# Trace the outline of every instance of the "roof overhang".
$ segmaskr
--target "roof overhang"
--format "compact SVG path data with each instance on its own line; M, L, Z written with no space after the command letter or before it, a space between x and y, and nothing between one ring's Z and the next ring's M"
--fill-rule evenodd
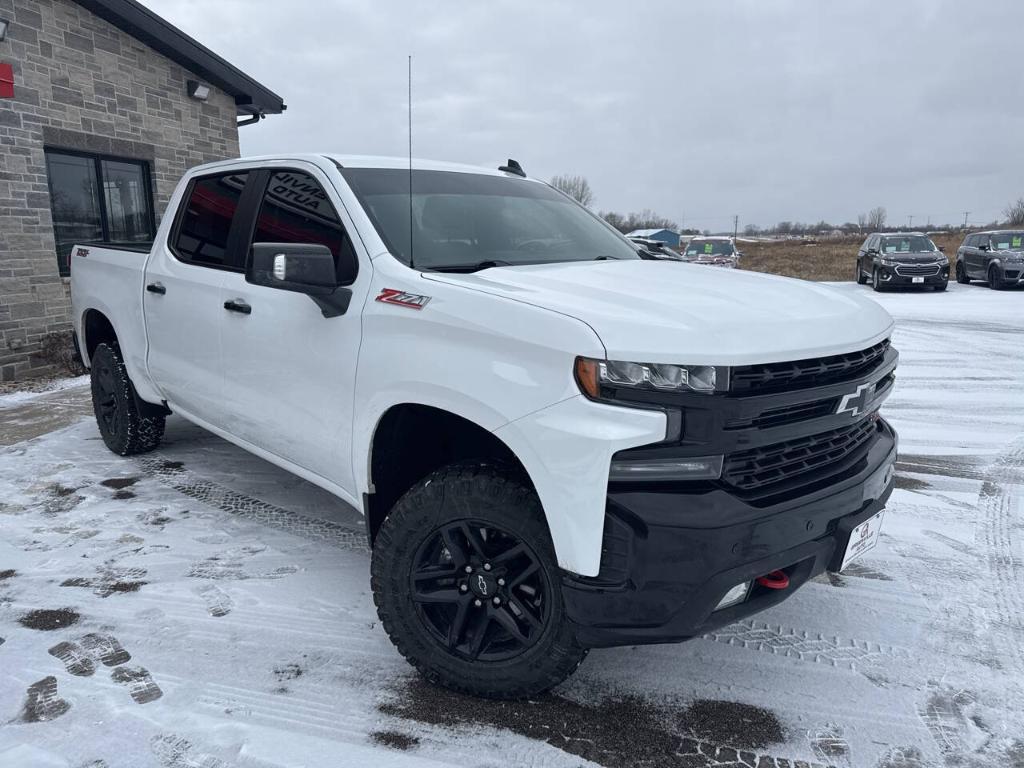
M266 114L279 114L287 108L282 98L135 0L74 0L80 5L183 67L234 98L238 115L250 119L241 121L239 125L257 121Z

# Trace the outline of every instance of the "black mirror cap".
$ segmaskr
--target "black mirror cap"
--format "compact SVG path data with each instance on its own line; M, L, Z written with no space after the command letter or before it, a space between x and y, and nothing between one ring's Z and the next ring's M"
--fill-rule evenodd
M323 296L332 294L340 284L332 251L322 244L258 243L252 246L252 254L246 274L247 282L257 285L302 293L313 296Z
M937 246L939 252L945 253L945 249L944 246Z

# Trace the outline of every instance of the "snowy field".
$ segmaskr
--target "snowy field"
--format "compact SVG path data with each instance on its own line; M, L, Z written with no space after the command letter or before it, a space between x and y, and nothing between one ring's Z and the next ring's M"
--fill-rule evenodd
M15 428L28 437L0 449L0 768L250 768L376 766L788 766L1024 766L1024 406L1024 293L951 285L948 293L888 294L877 297L898 320L894 342L902 354L896 391L885 410L901 434L900 471L879 547L842 576L819 579L771 611L686 644L594 651L575 676L552 695L533 702L502 704L466 699L421 684L378 627L368 588L368 563L359 515L327 494L177 419L170 419L165 447L142 459L120 459L106 451L91 420L82 416L83 388L0 404L0 435Z

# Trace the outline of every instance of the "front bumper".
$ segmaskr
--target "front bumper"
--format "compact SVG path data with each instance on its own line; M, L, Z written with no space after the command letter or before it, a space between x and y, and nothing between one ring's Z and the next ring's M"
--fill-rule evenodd
M879 420L879 433L863 462L831 486L769 507L753 506L722 489L693 493L650 491L609 492L601 576L592 579L567 574L563 580L563 596L569 619L574 623L578 640L588 647L674 642L690 638L780 603L813 576L838 567L850 529L883 508L893 488L892 465L896 456L897 437L885 420ZM716 611L716 607L730 588L775 570L785 571L791 585L782 591L755 585L742 603Z
M883 265L879 267L879 275L881 284L887 286L898 286L902 287L943 285L948 283L950 273L948 264L939 267L934 274L915 274L917 265L905 265L887 266Z

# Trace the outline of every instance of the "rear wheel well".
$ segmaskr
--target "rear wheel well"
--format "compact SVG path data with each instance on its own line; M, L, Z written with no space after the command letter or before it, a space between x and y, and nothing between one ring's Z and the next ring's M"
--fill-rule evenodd
M82 326L87 357L91 360L97 346L102 343L117 345L117 336L109 319L99 310L91 309L86 312Z
M526 470L510 448L492 433L471 421L444 410L419 404L403 404L390 408L379 421L373 438L370 464L371 494L367 495L364 506L368 536L372 545L380 526L398 499L417 482L436 470L456 462L477 460L501 465L520 473L527 485L531 485Z

